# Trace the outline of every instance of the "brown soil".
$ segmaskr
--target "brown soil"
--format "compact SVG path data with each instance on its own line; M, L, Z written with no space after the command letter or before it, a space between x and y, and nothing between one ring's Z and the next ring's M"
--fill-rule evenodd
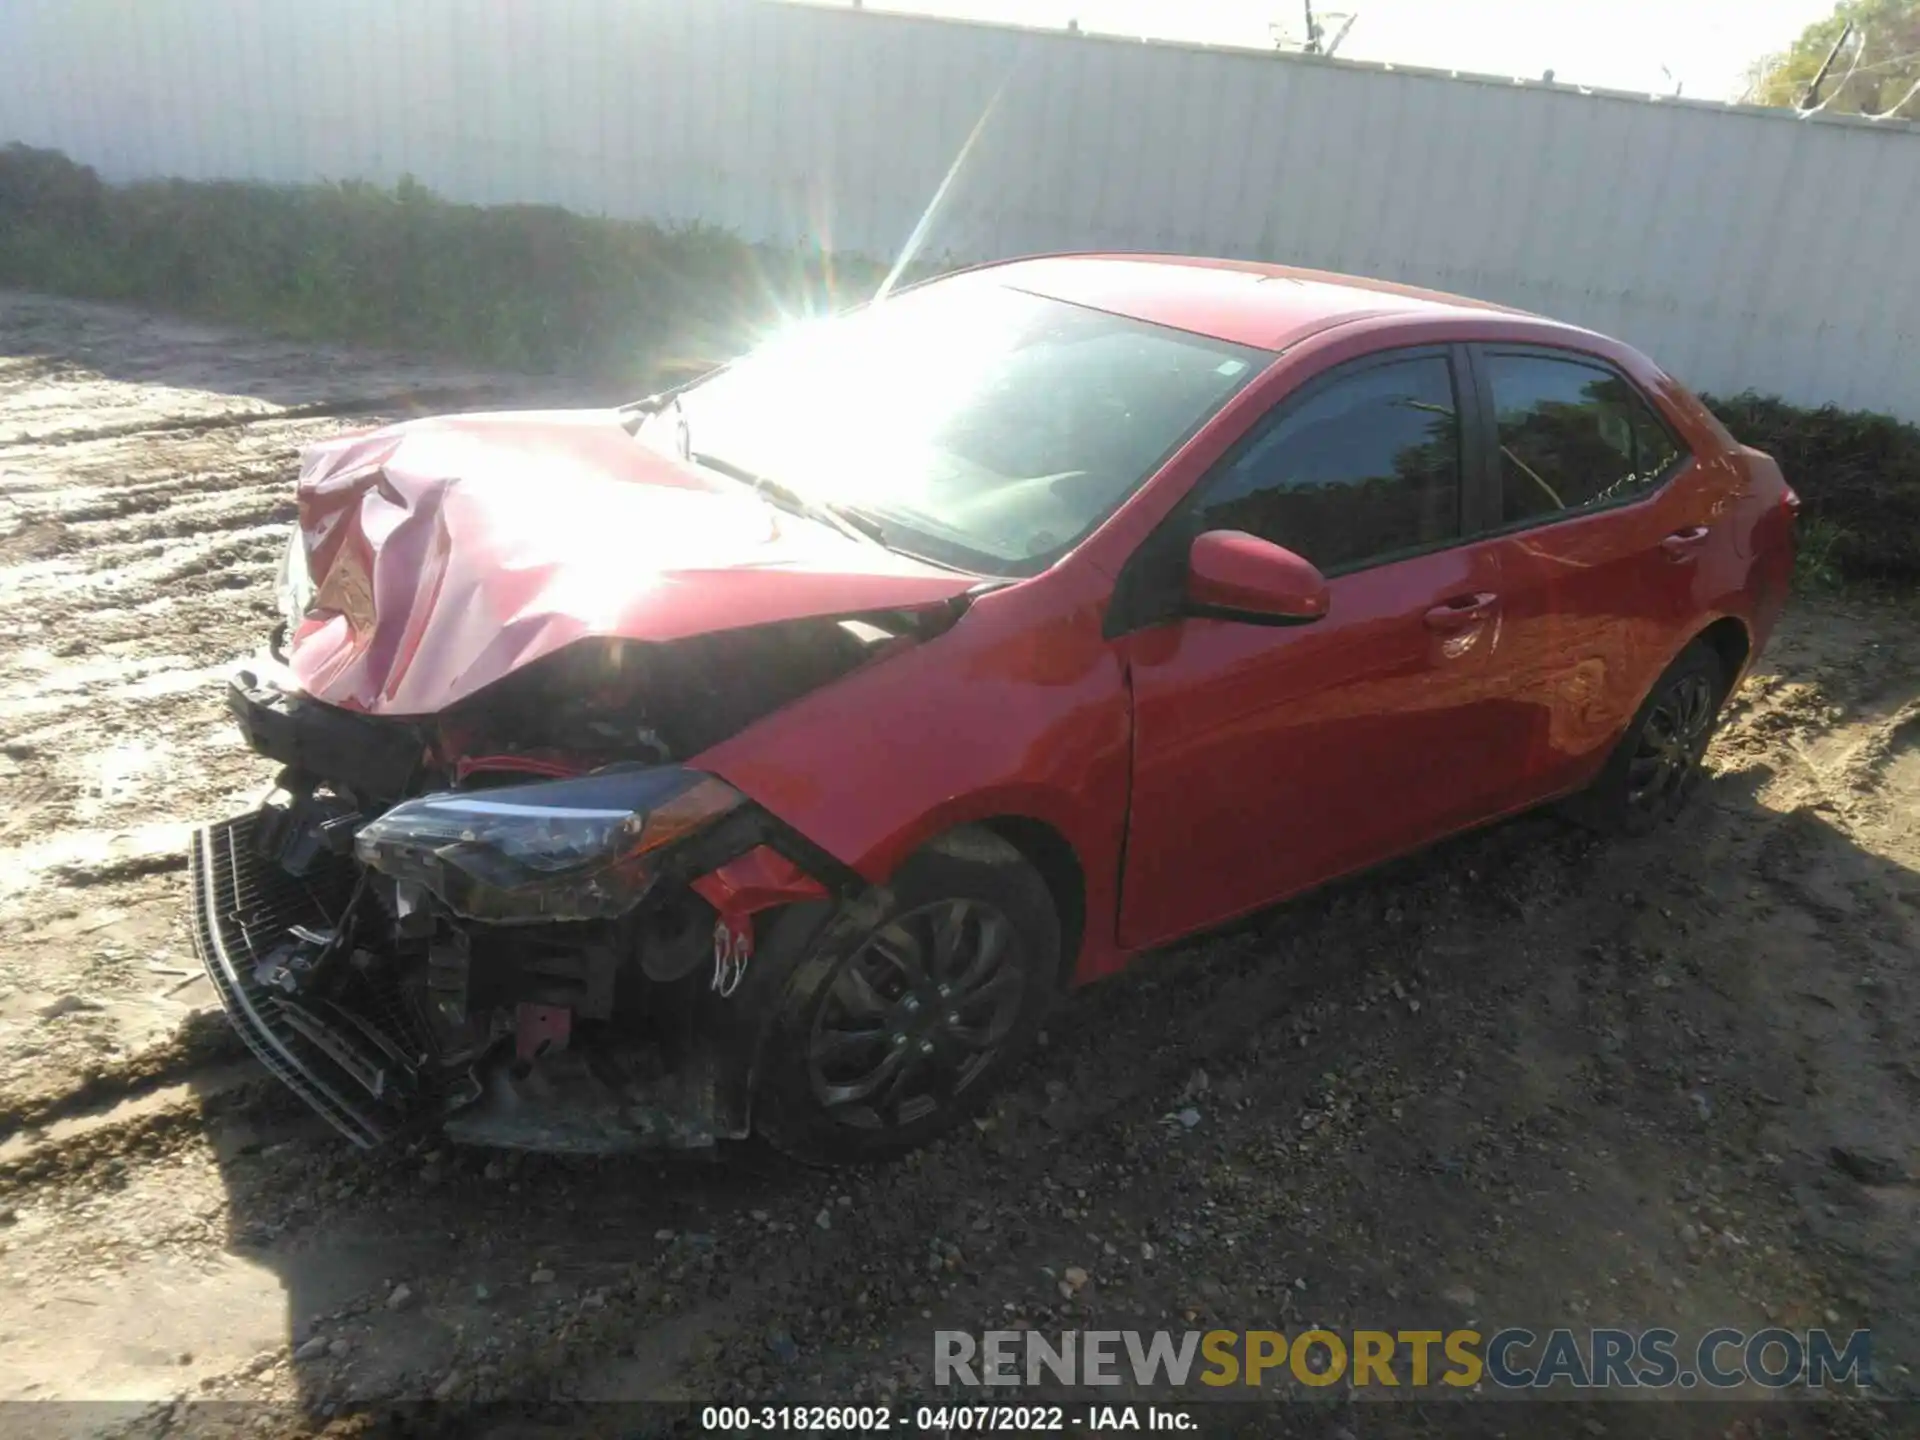
M934 1327L1202 1327L1602 1325L1872 1327L1878 1378L1911 1398L1920 1361L1920 629L1912 603L1802 601L1731 708L1702 797L1679 826L1641 842L1602 843L1546 815L1503 824L1163 956L1071 1002L989 1119L900 1166L835 1175L799 1171L747 1147L710 1162L516 1160L443 1147L367 1155L347 1148L250 1066L210 1007L186 934L182 848L189 825L241 808L269 777L224 718L217 681L265 636L299 443L371 417L539 397L526 385L212 331L105 307L0 293L0 1122L0 1399L258 1398L284 1404L263 1427L304 1425L372 1396L868 1399L925 1395ZM1765 1430L1888 1429L1912 1412L1773 1406ZM1422 1407L1346 1404L1317 1433L1425 1433ZM1685 1404L1648 1409L1616 1433L1724 1433L1720 1413Z

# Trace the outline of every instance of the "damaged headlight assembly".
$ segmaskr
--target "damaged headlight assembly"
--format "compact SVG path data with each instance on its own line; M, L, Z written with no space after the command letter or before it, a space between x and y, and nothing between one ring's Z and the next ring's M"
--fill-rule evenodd
M354 848L360 862L397 880L422 885L462 918L503 924L612 919L631 909L650 889L659 852L736 809L744 798L727 783L695 771L665 766L612 769L571 779L427 795L398 804L358 832Z
M293 634L311 608L316 593L308 562L300 526L296 523L291 529L288 543L283 553L276 581L276 604L281 617L282 645L290 644Z

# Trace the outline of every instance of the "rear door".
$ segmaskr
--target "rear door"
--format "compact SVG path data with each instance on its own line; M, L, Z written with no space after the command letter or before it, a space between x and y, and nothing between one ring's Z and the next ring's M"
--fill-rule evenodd
M1386 352L1321 376L1279 403L1194 491L1129 565L1115 603L1163 566L1165 600L1124 621L1120 644L1133 689L1135 765L1124 867L1121 932L1128 946L1148 945L1215 923L1413 846L1477 817L1496 781L1504 722L1490 713L1489 654L1499 623L1501 583L1488 547L1463 543L1465 350L1429 347ZM1290 548L1330 577L1331 607L1322 620L1289 628L1178 613L1186 550L1194 534L1221 529L1245 531Z
M1493 424L1477 528L1495 550L1502 581L1502 627L1495 680L1504 690L1514 762L1505 772L1513 789L1498 799L1501 810L1533 802L1581 784L1599 764L1665 663L1684 640L1698 608L1694 593L1699 559L1714 538L1716 496L1697 474L1678 435L1627 376L1596 356L1553 348L1486 345L1471 351L1478 389Z

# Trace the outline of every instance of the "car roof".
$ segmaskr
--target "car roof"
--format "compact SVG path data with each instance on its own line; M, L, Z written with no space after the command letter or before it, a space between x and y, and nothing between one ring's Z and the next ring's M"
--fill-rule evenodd
M1281 351L1326 328L1381 315L1538 318L1526 312L1442 292L1322 271L1246 261L1149 254L1091 253L1042 256L993 264L972 272L1024 291L1262 349Z

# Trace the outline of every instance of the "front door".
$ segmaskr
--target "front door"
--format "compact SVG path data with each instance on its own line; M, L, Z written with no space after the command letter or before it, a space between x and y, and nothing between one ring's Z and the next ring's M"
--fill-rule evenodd
M1500 622L1500 579L1492 549L1460 543L1464 472L1455 355L1444 347L1387 353L1332 372L1278 404L1168 521L1181 536L1217 529L1243 530L1302 553L1330 577L1331 606L1325 619L1291 628L1173 614L1121 637L1134 704L1134 776L1120 912L1123 944L1146 946L1225 920L1416 845L1476 818L1493 787L1510 724L1489 681Z

